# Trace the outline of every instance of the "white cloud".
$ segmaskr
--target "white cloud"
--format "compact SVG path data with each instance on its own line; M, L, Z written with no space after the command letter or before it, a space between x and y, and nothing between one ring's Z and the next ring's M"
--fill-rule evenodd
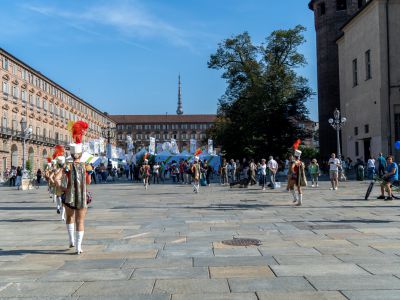
M50 17L60 18L70 26L87 33L98 34L95 28L99 25L104 26L114 30L124 38L132 38L136 37L147 38L161 38L174 45L183 47L192 48L190 41L189 43L190 34L178 28L156 16L140 5L136 2L123 3L114 0L112 3L82 8L78 11L66 10L52 6L28 5L22 6L26 9L36 13Z

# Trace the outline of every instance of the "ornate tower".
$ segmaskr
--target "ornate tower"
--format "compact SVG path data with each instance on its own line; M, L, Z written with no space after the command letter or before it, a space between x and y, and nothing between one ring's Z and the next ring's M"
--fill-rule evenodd
M319 134L320 152L322 157L328 157L332 152L336 152L337 146L335 135L335 131L329 125L328 120L333 114L334 108L340 108L339 73L338 50L336 42L341 33L340 30L341 26L355 14L368 0L311 0L309 3L309 8L314 11L317 51L318 91L319 129Z
M181 94L181 83L180 76L179 74L178 81L178 106L176 111L177 115L182 115L183 113L182 103Z

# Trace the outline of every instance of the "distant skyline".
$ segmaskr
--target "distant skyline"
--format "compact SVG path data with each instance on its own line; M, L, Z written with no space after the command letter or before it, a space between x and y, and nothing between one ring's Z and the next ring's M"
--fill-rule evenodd
M183 108L184 114L216 114L218 100L224 93L226 84L219 71L207 69L207 61L224 39L248 31L254 43L261 44L273 30L291 28L299 24L307 27L306 42L300 50L307 57L308 66L297 71L309 79L312 90L317 91L315 36L313 14L308 8L308 0L286 0L278 1L250 0L245 2L237 0L202 1L162 0L88 0L82 1L22 0L18 1L3 1L0 13L0 46L65 88L99 109L110 114L176 114L178 95L178 75L181 74ZM317 95L307 103L311 119L318 120Z

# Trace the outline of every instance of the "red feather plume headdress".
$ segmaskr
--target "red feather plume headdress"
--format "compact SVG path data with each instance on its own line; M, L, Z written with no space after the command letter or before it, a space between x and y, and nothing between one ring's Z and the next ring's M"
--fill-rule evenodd
M64 147L60 145L56 145L54 149L53 158L54 160L56 157L63 156L65 152L64 150Z
M88 124L86 122L82 121L78 121L74 123L73 124L71 127L72 138L75 143L77 144L81 144L83 139L83 136L86 132L88 128Z
M48 163L51 163L52 159L51 157L47 157L46 159Z
M299 150L298 149L301 143L301 140L299 139L297 139L293 145L293 149L295 150Z

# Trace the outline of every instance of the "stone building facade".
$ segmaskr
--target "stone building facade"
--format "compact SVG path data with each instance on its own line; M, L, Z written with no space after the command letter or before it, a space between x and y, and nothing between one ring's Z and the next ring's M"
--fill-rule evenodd
M8 168L22 166L23 148L21 125L21 119L25 119L28 127L32 127L32 133L26 141L25 156L33 170L43 167L46 162L46 158L52 154L53 147L57 144L66 145L71 142L71 136L67 129L68 120L83 120L89 124L89 129L85 138L87 140L95 139L101 137L102 129L109 123L115 127L115 123L109 117L85 101L73 94L0 47L0 169L2 173Z
M186 147L189 151L190 139L196 139L198 147L207 144L207 130L212 127L216 119L216 115L182 115L109 115L117 125L117 146L126 149L126 139L127 135L131 136L134 142L135 148L138 149L149 145L149 137L155 137L157 143L161 143L170 141L175 138L180 149Z
M371 155L375 157L381 152L385 154L395 154L396 160L400 160L399 152L394 147L394 142L400 140L400 11L400 0L371 0L363 9L346 23L342 28L343 35L337 41L339 51L340 93L342 113L348 120L342 131L342 142L344 155L353 159L359 158L366 161Z
M317 49L318 97L319 121L319 139L320 152L323 157L328 156L337 149L336 134L329 124L327 119L331 118L335 109L340 107L339 74L338 51L336 40L340 33L341 26L348 20L361 8L365 5L366 0L311 0L309 3L309 8L314 11Z

